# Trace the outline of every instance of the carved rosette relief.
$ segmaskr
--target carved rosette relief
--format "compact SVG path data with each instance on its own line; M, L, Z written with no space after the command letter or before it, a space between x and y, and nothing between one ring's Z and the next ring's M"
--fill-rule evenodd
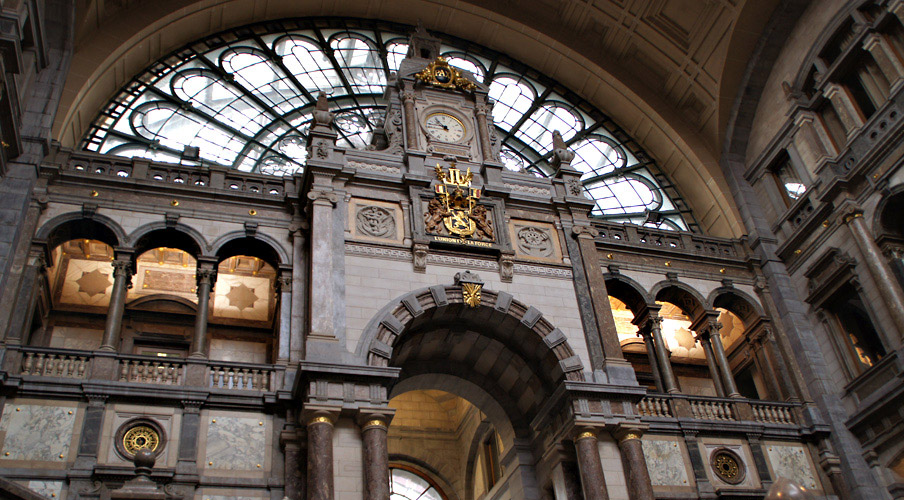
M356 227L359 233L368 236L378 238L395 238L396 226L394 213L384 208L370 205L372 206L359 206L355 218Z
M551 262L561 262L562 254L559 242L559 235L554 225L548 222L517 220L512 220L510 224L509 229L516 257Z
M554 250L551 236L546 229L530 226L525 226L517 230L517 234L516 243L520 251L526 255L534 257L547 258L553 256Z
M404 236L404 230L402 226L403 218L400 206L396 203L356 198L352 198L348 206L348 225L350 236L355 239L401 243Z

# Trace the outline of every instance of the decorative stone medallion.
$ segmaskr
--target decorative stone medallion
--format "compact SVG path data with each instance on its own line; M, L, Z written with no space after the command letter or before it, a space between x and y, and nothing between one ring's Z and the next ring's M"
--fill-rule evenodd
M746 468L741 458L735 453L725 448L721 448L713 452L711 456L711 466L715 474L723 481L732 485L742 483L746 475Z
M163 449L165 442L164 433L162 429L157 423L150 419L144 418L129 420L117 430L115 444L117 450L125 459L132 460L136 452L142 449L148 449L159 456Z
M359 233L368 236L378 238L388 238L393 239L397 236L395 235L396 225L394 213L384 208L372 205L366 206L358 206L355 218L356 227Z
M524 226L517 230L516 244L521 252L528 256L534 257L545 258L551 257L554 253L554 249L551 237L547 229L533 226Z

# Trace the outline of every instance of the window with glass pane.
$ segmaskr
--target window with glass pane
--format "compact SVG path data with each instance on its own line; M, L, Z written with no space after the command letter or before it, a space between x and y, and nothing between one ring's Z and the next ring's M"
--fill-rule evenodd
M81 144L88 151L179 163L186 145L200 147L201 162L272 175L291 175L302 169L306 157L305 144L317 93L327 93L340 147L367 149L385 114L384 92L389 75L398 69L407 52L410 26L356 20L354 29L338 19L277 21L218 34L191 44L158 61L136 77L101 110ZM442 53L452 65L473 73L479 82L488 82L488 94L493 104L494 133L500 144L500 160L508 171L541 177L551 177L552 132L558 130L575 156L572 166L581 172L586 195L597 202L593 214L608 221L636 223L666 229L696 230L693 218L666 177L630 137L601 112L554 81L504 55L442 34ZM791 197L799 197L804 188L800 182L782 172L781 181Z
M789 206L803 195L806 190L805 185L795 171L790 158L786 152L782 154L772 169L772 175L776 182L786 205Z
M390 468L390 500L445 500L445 496L426 478L408 469L394 468Z

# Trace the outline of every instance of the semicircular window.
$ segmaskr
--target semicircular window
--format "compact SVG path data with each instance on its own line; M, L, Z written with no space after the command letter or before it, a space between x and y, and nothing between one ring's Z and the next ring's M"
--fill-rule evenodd
M409 468L390 467L390 500L445 500L446 497L441 493L433 482L425 477Z
M87 151L179 163L187 146L198 147L201 163L273 175L290 175L302 169L306 158L305 142L317 93L327 93L341 147L363 149L369 147L374 131L384 120L384 88L407 53L409 26L374 21L326 19L273 21L223 32L191 44L158 61L127 84L101 111L81 144ZM544 75L504 55L466 41L440 34L441 52L451 64L469 72L489 87L502 164L509 170L542 177L551 176L552 132L557 129L576 156L571 165L581 172L586 195L597 203L591 214L603 219L662 228L698 231L698 227L673 185L630 137L599 110Z

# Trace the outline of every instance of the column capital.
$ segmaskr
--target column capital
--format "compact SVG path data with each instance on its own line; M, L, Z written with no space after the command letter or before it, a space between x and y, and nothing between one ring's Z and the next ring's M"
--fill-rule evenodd
M362 429L362 431L372 428L380 428L387 431L389 425L395 414L395 410L391 408L386 407L384 408L362 408L358 410L358 414L356 418L358 424Z
M585 439L593 438L594 439L599 439L599 435L603 432L605 432L605 427L601 425L599 426L576 424L572 431L572 437L575 442Z
M621 423L616 425L612 432L613 437L620 443L634 439L640 439L645 431L649 428L648 424L637 423L631 422L633 423Z
M338 419L340 412L340 408L331 406L311 405L305 405L305 406L302 412L302 418L305 425L308 426L319 424L326 424L333 426Z

